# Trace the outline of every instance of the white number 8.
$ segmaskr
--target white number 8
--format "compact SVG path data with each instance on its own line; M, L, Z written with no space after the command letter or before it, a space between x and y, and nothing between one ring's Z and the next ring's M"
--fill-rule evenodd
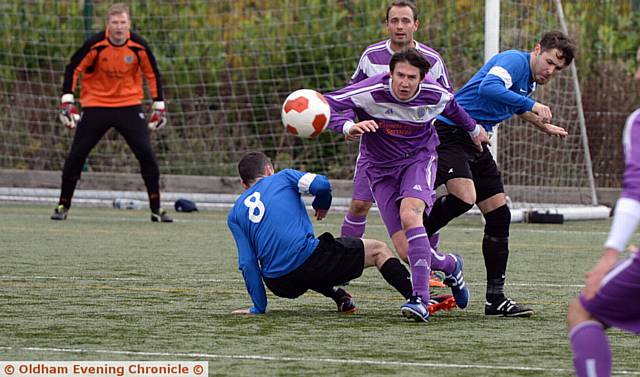
M246 198L243 203L249 208L248 216L250 221L254 223L259 223L262 219L265 212L265 208L264 203L260 201L260 192L255 192ZM257 208L257 214L255 212Z

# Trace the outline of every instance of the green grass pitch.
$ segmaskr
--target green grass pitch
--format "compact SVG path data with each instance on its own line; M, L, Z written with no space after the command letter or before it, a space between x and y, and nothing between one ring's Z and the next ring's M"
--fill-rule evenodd
M458 219L443 231L441 250L459 252L465 257L466 277L472 296L468 310L437 313L427 325L407 321L398 312L403 300L374 269L367 269L362 277L347 287L359 304L359 312L351 316L338 313L332 301L312 292L294 301L269 296L269 314L261 316L234 316L232 310L251 306L237 265L235 245L226 226L226 211L176 215L175 224L150 223L147 211L73 208L66 222L49 221L50 207L0 204L0 360L208 360L210 375L370 376L374 375L455 376L571 376L573 372L565 322L567 304L580 290L584 274L598 259L611 222L590 221L553 225L513 224L506 292L513 298L534 308L537 313L530 319L484 318L484 268L480 247L483 227L479 218ZM640 338L614 329L609 331L616 374L640 375ZM366 236L390 242L376 213L370 216ZM326 231L338 234L342 215L332 213L327 220L315 223L317 234Z

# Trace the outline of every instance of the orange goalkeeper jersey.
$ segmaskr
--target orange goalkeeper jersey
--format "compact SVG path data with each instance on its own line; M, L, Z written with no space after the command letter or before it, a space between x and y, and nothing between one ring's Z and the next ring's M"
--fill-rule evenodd
M163 101L163 93L160 75L155 58L146 42L141 37L134 33L130 33L129 37L123 45L119 46L114 45L109 41L107 31L96 34L87 40L84 44L72 57L70 63L66 67L63 86L63 94L74 93L80 74L82 74L80 102L83 107L121 107L141 104L143 97L142 74L146 77L153 101Z

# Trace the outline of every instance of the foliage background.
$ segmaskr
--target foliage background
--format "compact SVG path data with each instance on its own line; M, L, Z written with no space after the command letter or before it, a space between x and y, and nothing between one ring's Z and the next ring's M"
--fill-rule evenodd
M295 0L139 1L130 4L134 29L150 42L162 71L170 113L170 126L153 137L163 173L210 175L233 175L236 158L249 149L263 149L281 164L316 171L338 178L350 177L357 145L343 143L338 136L326 133L312 143L284 135L279 119L279 106L288 93L303 86L325 92L341 87L349 78L364 47L385 37L383 19L387 0ZM64 68L70 57L87 36L102 29L105 11L111 2L102 1L3 0L0 7L0 168L61 170L72 136L58 124L56 113ZM638 105L638 86L632 79L640 19L638 0L595 0L563 3L570 32L579 44L578 68L597 186L620 187L622 166L621 131L626 116ZM456 87L461 85L483 64L483 3L469 0L439 1L419 2L422 24L416 36L443 54ZM550 0L502 1L502 48L531 48L544 29L557 22ZM87 166L94 171L137 172L137 164L120 137L113 131L94 151Z

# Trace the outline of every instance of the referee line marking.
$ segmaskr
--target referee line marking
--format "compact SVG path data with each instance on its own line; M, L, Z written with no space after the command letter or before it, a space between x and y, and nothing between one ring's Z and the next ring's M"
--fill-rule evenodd
M54 276L28 276L0 275L0 281L8 281L25 280L29 281L38 280L82 281L92 282L93 281L108 281L131 282L193 282L216 283L244 283L243 279L197 279L175 278L137 278L133 277L129 278L111 277L104 277ZM542 283L507 283L507 286L517 287L548 288L582 288L585 284L564 284ZM371 286L371 282L362 283L354 280L351 284L356 285L364 285ZM485 282L479 283L467 282L467 285L485 286ZM377 282L384 286L383 282Z
M445 368L452 369L474 369L549 372L573 373L574 369L560 368L550 368L507 365L459 364L439 363L417 362L409 362L363 359L344 359L313 357L295 357L275 356L253 355L231 355L200 353L180 353L133 351L89 349L55 348L33 347L12 347L0 346L0 350L33 351L67 353L88 353L112 355L145 356L177 357L219 359L244 360L286 362L292 362L338 364L365 365L409 367ZM640 371L616 370L612 374L619 375L640 375Z

